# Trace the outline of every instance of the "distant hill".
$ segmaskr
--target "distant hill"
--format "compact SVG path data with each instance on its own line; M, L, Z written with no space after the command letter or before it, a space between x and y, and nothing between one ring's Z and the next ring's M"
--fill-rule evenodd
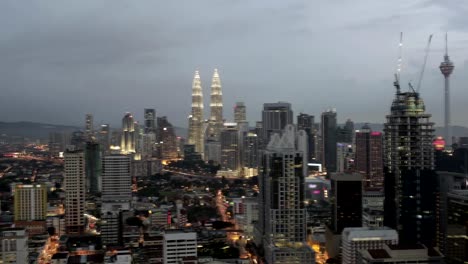
M32 139L49 139L49 132L65 132L70 133L82 129L82 128L74 126L62 125L48 124L32 122L0 122L0 135L15 136L24 137ZM176 135L181 136L185 138L187 134L187 130L184 128L175 127Z

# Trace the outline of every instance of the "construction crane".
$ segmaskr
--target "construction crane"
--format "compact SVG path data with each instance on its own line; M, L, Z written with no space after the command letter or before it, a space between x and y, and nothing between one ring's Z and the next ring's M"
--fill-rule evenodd
M433 35L431 34L428 39L427 46L426 46L424 59L421 71L419 77L416 90L415 92L419 92L421 85L421 84L425 70L426 65L428 56L429 55L429 51L432 38ZM414 91L413 87L410 86L413 91Z
M402 64L402 56L403 36L403 32L400 32L399 52L399 53L397 65L397 69L396 69L394 85L397 90L397 93L400 93L400 76Z

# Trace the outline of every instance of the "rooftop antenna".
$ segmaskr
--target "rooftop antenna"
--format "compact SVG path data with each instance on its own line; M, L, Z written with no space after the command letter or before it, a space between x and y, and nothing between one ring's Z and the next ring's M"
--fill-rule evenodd
M399 54L397 64L397 69L396 69L394 85L397 91L397 93L400 93L400 77L402 65L402 56L403 36L403 32L400 32L399 50Z

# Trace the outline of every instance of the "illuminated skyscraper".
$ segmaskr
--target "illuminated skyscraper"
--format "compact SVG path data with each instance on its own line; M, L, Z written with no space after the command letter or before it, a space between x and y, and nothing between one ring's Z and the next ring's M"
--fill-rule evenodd
M122 120L122 125L121 146L121 153L124 154L128 154L135 153L136 143L136 139L135 124L134 119L131 113L126 113L123 119Z
M157 132L157 139L158 157L162 159L173 159L178 158L177 143L177 138L172 124L168 121L166 116L162 116L157 118L158 131Z
M189 131L188 144L195 145L195 151L201 154L205 153L204 152L204 144L203 121L204 123L203 116L204 105L203 102L203 95L200 77L198 71L196 71L194 77L192 85L192 109L191 114L189 117Z
M237 102L234 108L234 122L238 123L242 122L246 122L246 107L244 103L242 102Z
M381 132L372 132L368 125L366 124L358 131L355 134L356 149L355 154L355 169L363 175L365 176L365 187L376 187L381 188L383 184L383 136Z
M207 130L207 137L215 141L219 141L220 133L223 128L223 111L222 92L221 83L219 75L217 69L215 69L212 79L211 88L211 96L210 109L211 113Z

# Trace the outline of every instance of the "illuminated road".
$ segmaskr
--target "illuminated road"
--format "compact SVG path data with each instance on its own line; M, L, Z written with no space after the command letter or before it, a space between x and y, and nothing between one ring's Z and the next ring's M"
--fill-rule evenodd
M38 259L39 260L38 263L40 264L44 264L51 263L52 256L56 253L59 246L58 239L58 237L56 236L52 236L47 239L47 240L43 250L40 253L40 255Z

